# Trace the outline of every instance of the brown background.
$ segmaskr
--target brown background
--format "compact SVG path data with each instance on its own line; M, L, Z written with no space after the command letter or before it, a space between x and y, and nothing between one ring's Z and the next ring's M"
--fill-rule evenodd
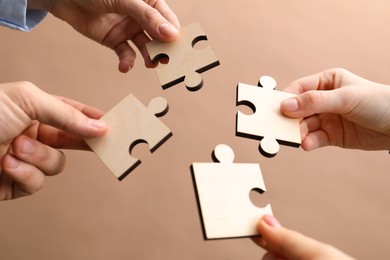
M235 136L235 89L238 82L255 84L260 75L270 74L277 80L279 89L297 78L333 67L344 67L366 78L383 83L390 83L390 65L389 2L384 0L356 1L323 0L311 1L307 0L281 1L247 0L236 1L208 0L188 1L170 0L170 4L184 25L196 20L200 21L209 38L210 43L221 61L221 66L203 74L205 85L199 92L188 92L182 84L163 91L159 85L155 72L144 68L142 60L138 60L134 70L124 75L116 71L117 59L110 50L84 38L66 24L50 16L31 33L21 33L0 27L0 82L29 80L48 92L69 97L103 109L108 110L131 92L144 103L156 96L164 96L170 104L170 112L161 120L173 130L174 136L153 154L148 153L145 145L136 149L136 155L141 156L143 163L122 182L118 182L93 153L67 150L68 162L66 169L61 175L47 179L46 187L34 196L0 203L0 259L9 259L260 259L264 252L248 238L211 241L203 240L189 166L195 161L204 162L211 161L210 153L217 144L226 143L235 150L237 162L260 163L267 190L264 195L255 198L257 206L271 203L275 214L284 225L331 244L360 259L389 259L390 224L389 209L390 192L389 155L385 152L367 152L347 150L331 147L309 152L284 146L274 159L265 158L257 152L257 141Z

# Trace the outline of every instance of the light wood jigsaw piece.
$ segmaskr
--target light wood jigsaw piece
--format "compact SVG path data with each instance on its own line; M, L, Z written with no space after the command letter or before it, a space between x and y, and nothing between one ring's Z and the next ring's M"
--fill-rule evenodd
M258 235L256 228L257 223L264 214L273 215L270 204L263 208L256 207L250 200L250 191L255 190L261 193L266 191L259 164L237 163L233 163L234 159L234 152L228 145L220 144L214 149L214 157L220 163L193 163L192 167L203 223L206 239L212 239L238 237L251 236Z
M161 64L157 66L156 71L161 84L164 90L165 89L183 81L190 91L195 91L201 88L203 84L203 80L200 73L219 65L219 62L211 47L208 46L199 50L193 48L196 43L202 40L206 40L208 39L198 21L193 23L180 29L179 38L172 42L167 42L153 41L146 44L146 47L153 62L155 62L162 58L167 57L169 58L168 64Z
M171 130L160 121L157 117L165 115L168 110L168 105L166 100L161 97L157 97L150 101L147 108L136 98L131 93L100 119L108 123L109 127L108 131L104 136L100 137L86 139L87 143L91 148L118 179L121 180L142 162L138 159L131 156L132 149L139 143L144 142L148 144L151 152L153 152L172 135Z
M236 118L236 135L261 140L259 148L260 152L267 157L272 157L276 155L280 148L279 144L283 144L295 147L299 147L301 143L301 139L299 119L295 119L289 118L283 115L280 110L280 103L284 100L296 95L284 92L275 90L276 86L276 82L272 77L266 76L262 76L259 81L258 86L255 86L239 83L237 87L237 105L245 105L250 107L254 112L250 116L238 111Z

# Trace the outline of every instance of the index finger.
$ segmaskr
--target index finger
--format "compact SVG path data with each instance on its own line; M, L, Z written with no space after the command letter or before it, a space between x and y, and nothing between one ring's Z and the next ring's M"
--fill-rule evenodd
M31 120L37 120L41 122L63 130L75 135L86 137L98 136L104 134L107 129L107 124L98 120L89 117L81 112L82 107L81 103L78 103L79 109L78 109L43 91L30 82L21 82L3 86L3 90L8 96L24 114L18 116L21 117L27 117ZM84 109L93 114L98 112L94 111L89 111L90 109L85 106ZM78 102L72 101L75 105Z
M176 27L179 28L181 27L178 18L165 1L159 0L161 1L157 1L154 7L160 12L163 17L164 17L172 24Z
M81 112L85 115L90 118L97 119L99 119L106 113L94 107L89 106L80 102L64 97L55 95L55 97L61 100L65 103L75 108Z
M300 79L294 81L286 86L286 87L283 91L295 94L301 94L308 91L313 90L328 90L338 88L340 76L341 72L337 69L331 69L319 73L304 77Z
M132 1L126 1L124 4L125 12L130 16L137 20L137 21L141 26L153 39L157 39L163 41L170 41L175 39L178 34L178 29L180 26L177 16L175 14L167 4L164 0L150 0L145 2L140 0L134 0Z

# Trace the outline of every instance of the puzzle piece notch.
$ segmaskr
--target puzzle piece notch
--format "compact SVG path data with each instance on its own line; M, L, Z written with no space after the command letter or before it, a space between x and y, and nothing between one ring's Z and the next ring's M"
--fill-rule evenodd
M203 77L199 74L219 65L219 62L212 49L210 46L197 50L193 47L200 41L206 41L207 37L198 21L186 26L186 27L181 28L178 38L172 42L161 42L156 40L145 44L153 63L165 57L169 59L168 63L163 65L157 66L156 71L157 75L164 90L165 89L184 81L185 84L188 90L193 91L199 90L203 85Z
M234 152L228 145L220 144L214 149L213 158L220 163L192 163L192 171L202 219L204 234L206 239L212 239L251 236L259 235L256 229L257 222L263 215L268 214L272 215L272 210L269 204L263 208L256 207L250 200L250 191L255 190L261 193L266 191L260 168L258 164L234 163Z
M169 106L165 98L161 97L155 97L149 102L148 107L149 111L153 113L156 117L161 117L167 114L169 110Z
M295 96L294 94L275 90L277 83L271 76L262 76L259 81L257 87L241 83L237 85L237 105L244 105L249 107L253 110L253 115L247 115L239 111L236 116L236 135L239 136L260 140L259 150L261 154L267 157L274 157L278 152L280 148L279 144L288 145L294 147L299 147L301 143L301 139L299 123L299 119L295 119L289 118L283 115L280 110L280 103L286 99Z
M169 128L164 125L157 117L165 115L168 111L168 103L163 97L157 97L151 100L147 108L131 94L120 102L100 119L108 123L109 127L108 131L104 136L85 139L86 142L102 161L119 180L123 179L141 163L139 159L131 156L131 152L138 143L147 143L151 152L153 152L169 138L172 134Z
M270 135L266 135L261 141L259 147L259 151L263 156L271 158L273 157L279 152L280 148L279 142L276 139L276 138Z

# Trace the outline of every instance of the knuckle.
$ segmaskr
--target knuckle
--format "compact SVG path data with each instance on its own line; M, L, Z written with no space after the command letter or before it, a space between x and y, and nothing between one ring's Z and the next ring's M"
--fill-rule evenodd
M36 172L36 171L32 169L30 170L25 172L23 177L22 178L19 182L19 183L23 183L23 185L19 185L22 190L26 193L30 195L31 195L44 188L45 182L43 175Z
M333 68L323 72L320 78L320 89L329 90L337 88L338 88L343 85L342 84L346 76L351 74L352 73L343 68Z
M19 88L23 89L27 89L36 88L35 84L31 83L33 82L27 81L19 81L21 82L17 82L17 84L19 87Z
M12 99L19 99L27 94L25 92L29 93L33 91L37 91L35 90L39 88L36 85L31 82L27 81L17 81L19 82L14 82L7 84L2 84L0 87L2 91Z
M325 71L325 73L332 74L343 74L349 71L344 68L339 67L335 67L330 69L329 69Z
M303 96L303 106L310 106L310 107L316 104L318 104L322 102L323 98L322 93L318 91L307 91Z
M41 162L40 163L39 167L43 173L47 176L51 176L56 175L60 173L64 170L66 162L66 158L65 154L61 151L56 149L52 149L50 148L45 152L41 152L37 159Z
M34 84L28 81L19 81L21 82L16 82L13 86L9 91L10 96L13 101L32 119L36 119L37 115L37 111L40 105L40 99L37 98L42 95L42 91Z
M31 82L27 81L18 81L20 82L15 82L13 86L12 87L12 91L14 91L22 95L26 95L27 92L28 94L34 91L39 88L36 85Z
M335 74L345 74L350 72L346 69L344 68L335 68L334 70Z
M57 157L54 162L51 163L52 165L47 172L45 172L46 175L50 175L51 176L59 174L64 170L66 163L66 158L65 154L61 151L60 150L56 150L58 154L56 157Z
M149 7L145 9L143 17L145 21L149 23L155 21L157 21L160 16L160 15L159 11L158 11L152 7Z
M144 2L153 7L154 6L158 3L156 2L162 1L160 0L144 0Z

